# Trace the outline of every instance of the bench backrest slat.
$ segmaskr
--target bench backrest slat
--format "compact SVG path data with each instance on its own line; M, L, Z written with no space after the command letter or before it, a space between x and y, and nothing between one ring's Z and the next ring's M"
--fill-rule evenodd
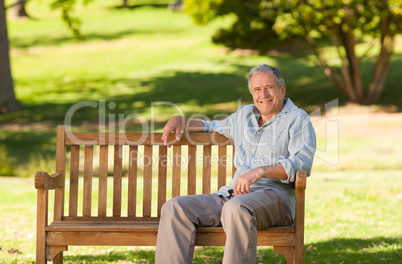
M65 126L57 126L57 134L56 157L56 165L55 172L61 174L64 182L65 175L66 165L66 147L65 143L66 141ZM55 189L54 206L54 212L53 216L55 221L61 221L64 213L64 185Z
M78 191L79 169L79 155L80 151L79 146L71 146L71 150L70 169L70 183L69 204L69 216L77 216L78 198Z
M189 145L188 148L188 178L187 193L188 195L192 195L196 194L196 154L197 146L191 145Z
M235 163L234 162L235 153L235 149L233 146L232 151L232 159L233 157L232 164L232 177L233 177L236 171Z
M98 216L106 216L107 212L107 187L108 165L108 146L100 146L99 155L99 177L98 198Z
M181 146L177 145L173 146L172 175L172 197L175 197L180 196L181 175Z
M211 191L211 157L212 149L210 145L207 145L203 146L203 179L202 192L205 193L210 193Z
M168 137L174 146L170 149L163 145L161 138L161 133L76 133L66 132L64 142L64 153L66 150L65 146L70 146L69 201L68 215L70 219L84 217L118 217L122 216L135 217L160 217L162 205L170 198L186 194L208 193L228 183L227 175L231 169L233 175L234 167L229 165L234 152L228 150L228 146L232 147L232 141L221 135L214 133L191 133L183 135L179 142L175 141L173 133ZM59 162L59 170L64 169ZM112 170L114 175L109 175Z
M137 194L137 175L138 177L137 171L138 167L137 163L138 157L138 146L130 146L129 149L129 156L128 183L128 216L132 217L136 216L136 212L137 206L136 208L137 198L136 200Z
M121 210L122 188L122 158L123 154L121 145L115 145L114 148L114 171L113 192L113 216L121 216Z
M93 146L85 146L85 155L84 160L85 158L84 167L84 179L83 198L83 216L91 216L92 193L92 189L93 167Z
M143 216L151 216L152 206L151 202L152 198L152 155L153 151L152 146L148 145L144 145L144 157L146 157L144 160L144 165L143 186Z
M226 146L219 146L218 149L218 155L219 159L218 164L218 182L217 189L221 187L222 186L226 185L226 172L227 168L226 157L227 152L226 151Z
M158 218L161 214L161 209L162 205L166 202L167 178L167 147L165 146L159 146L159 151L158 172L158 193L157 214Z

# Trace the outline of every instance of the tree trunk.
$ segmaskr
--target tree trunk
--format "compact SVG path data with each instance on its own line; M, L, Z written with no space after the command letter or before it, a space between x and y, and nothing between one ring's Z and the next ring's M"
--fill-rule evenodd
M16 19L27 18L29 18L29 16L26 11L25 5L28 0L13 0L12 11L12 17Z
M20 104L16 98L14 92L14 87L12 78L11 73L9 52L8 37L7 30L6 15L5 11L4 0L0 0L0 113L4 113L16 111L20 109Z
M346 53L348 64L348 72L347 74L350 79L351 88L357 101L357 102L363 103L363 92L361 80L360 63L358 58L355 52L355 48L356 44L355 37L352 29L347 30L349 31L341 33L343 43Z
M317 42L308 35L304 36L309 44L312 51L325 73L337 89L341 91L346 96L348 100L354 103L367 105L377 103L383 90L388 72L390 67L393 50L395 43L395 37L390 35L388 29L388 24L385 19L382 24L381 46L371 80L366 93L363 92L362 82L360 68L360 61L355 52L356 41L352 31L340 34L346 54L346 57L340 53L340 45L338 41L338 31L335 31L331 37L334 45L337 48L338 54L342 62L340 71L342 75L342 77L336 69L330 66L326 60L321 54Z
M123 7L128 7L128 0L123 0L122 8Z
M395 43L395 37L389 35L388 27L385 18L382 23L381 45L380 52L377 58L376 64L374 68L373 75L370 83L368 87L368 92L366 98L366 104L372 104L378 102L380 96L383 90L388 72L390 67L393 50Z
M356 103L361 103L356 95L349 77L349 72L348 74L347 69L345 73L346 63L346 59L343 58L341 54L339 54L340 58L342 61L342 65L341 69L342 75L344 78L343 80L339 73L334 67L330 66L325 58L321 55L318 44L312 37L307 34L305 37L312 51L324 72L326 76L327 76L337 89L341 91L351 102ZM334 45L336 46L339 52L339 44L337 38L337 36L333 36Z

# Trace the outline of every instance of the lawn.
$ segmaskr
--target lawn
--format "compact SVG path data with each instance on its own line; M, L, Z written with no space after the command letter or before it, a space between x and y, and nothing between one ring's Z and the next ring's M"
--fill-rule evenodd
M387 170L367 171L330 172L316 172L308 180L306 199L305 250L305 263L400 263L402 259L402 245L401 214L399 209L402 198L402 187L400 183L401 170ZM0 263L33 263L35 254L35 209L36 203L33 179L13 178L4 178L0 179L0 233L2 238L0 244ZM154 257L154 247L69 247L69 251L65 255L65 263L135 263L153 263ZM223 247L197 247L194 263L214 263L218 259L222 258ZM258 249L259 263L285 263L282 256L272 252L271 248L262 247ZM17 249L20 254L7 254L8 249Z
M319 149L316 157L312 176L308 182L306 209L305 263L402 263L402 243L401 216L402 186L400 179L402 171L402 139L399 134L402 128L402 114L394 112L401 107L400 71L402 64L402 41L398 40L384 93L378 106L362 107L348 105L340 93L336 91L311 56L303 55L292 56L285 53L273 53L263 56L227 52L224 47L212 44L210 38L217 28L230 24L230 16L205 26L194 25L187 13L167 11L167 1L140 1L135 1L137 6L129 9L115 8L122 1L96 0L86 6L79 5L76 11L82 22L83 41L75 39L60 19L58 13L49 9L49 0L28 2L28 12L35 18L27 21L8 21L13 75L16 95L24 107L20 112L0 116L0 175L13 177L0 177L0 263L33 263L35 253L35 226L36 196L32 177L37 170L52 172L54 167L56 125L65 123L70 116L74 130L97 130L105 126L107 130L116 130L120 127L114 122L132 115L136 117L121 128L127 131L140 131L144 129L138 122L145 119L147 130L160 130L170 116L182 113L189 117L195 115L202 118L220 118L236 110L239 104L251 103L251 97L247 89L245 77L250 67L263 63L279 66L284 76L287 86L287 96L309 113L322 110L324 105L336 99L338 103L327 116L321 111L322 117L314 117ZM153 263L154 248L108 247L71 247L65 257L66 263ZM197 248L195 263L212 263L223 256L223 248ZM259 248L259 263L284 263L282 257L268 248ZM363 76L370 76L373 62L371 58L363 64ZM85 105L71 113L78 102ZM18 249L13 255L10 249Z

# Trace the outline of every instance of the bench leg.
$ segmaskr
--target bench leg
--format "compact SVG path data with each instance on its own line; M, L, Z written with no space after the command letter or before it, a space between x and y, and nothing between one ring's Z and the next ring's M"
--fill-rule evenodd
M63 252L61 252L54 258L53 263L54 264L62 264L63 262Z
M53 260L53 263L56 264L62 264L63 262L63 251L67 251L69 247L65 246L49 246L48 251L48 257L47 255L48 260Z
M281 254L284 256L287 262L287 264L295 264L295 247L289 246L288 247L274 246L273 251Z

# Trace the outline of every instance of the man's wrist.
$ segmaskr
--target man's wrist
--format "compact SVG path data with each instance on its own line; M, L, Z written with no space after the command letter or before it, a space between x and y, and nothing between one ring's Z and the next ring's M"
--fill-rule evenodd
M269 172L269 166L262 166L264 167L259 167L258 170L257 174L259 179L266 178L268 178Z

